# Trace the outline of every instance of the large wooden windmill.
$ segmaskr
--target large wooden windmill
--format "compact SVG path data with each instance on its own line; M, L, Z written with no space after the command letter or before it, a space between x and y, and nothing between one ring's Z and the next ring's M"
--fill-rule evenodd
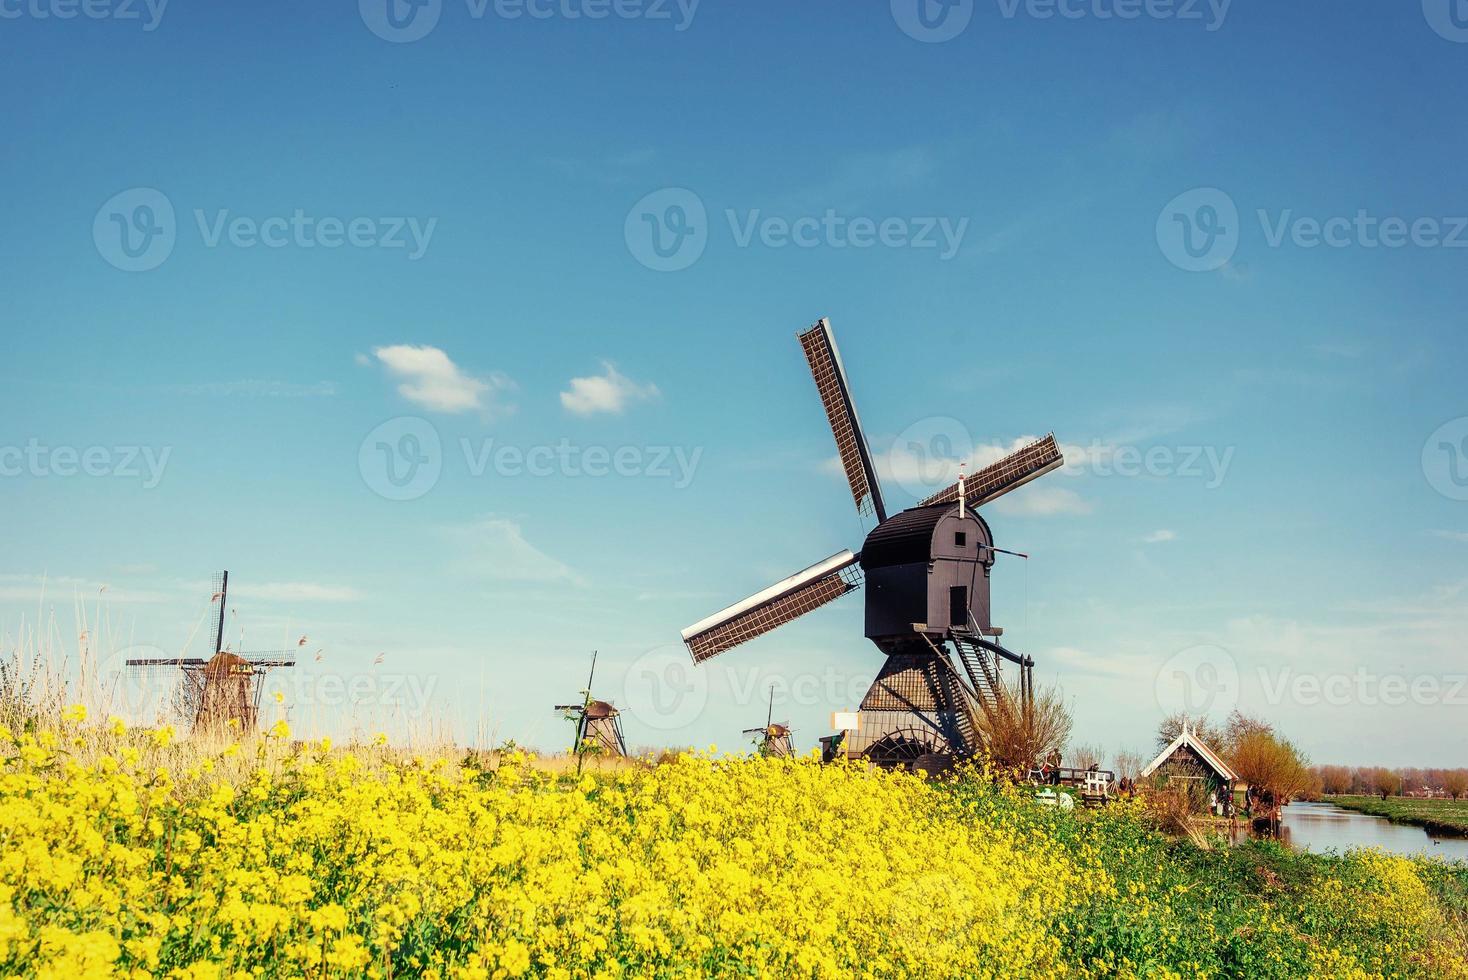
M838 599L866 584L865 634L887 658L856 712L856 727L845 736L844 752L885 766L908 765L925 756L967 756L981 750L981 715L1030 711L1033 661L998 644L1002 632L990 619L990 579L996 555L992 533L978 509L1064 463L1053 434L1024 448L889 518L830 324L823 319L798 336L810 366L857 509L878 521L857 553L846 549L683 630L682 638L698 664ZM1017 699L1000 679L1003 661L1020 669Z
M217 576L211 599L213 611L210 633L214 653L208 658L147 658L126 660L124 665L134 670L169 668L181 671L178 706L191 720L194 731L231 735L247 734L256 730L264 677L271 668L295 667L294 651L233 652L225 648L224 635L227 613L228 570Z

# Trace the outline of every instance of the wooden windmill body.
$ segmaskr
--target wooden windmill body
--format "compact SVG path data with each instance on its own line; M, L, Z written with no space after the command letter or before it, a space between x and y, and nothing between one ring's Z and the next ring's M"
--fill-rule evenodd
M855 725L838 739L844 755L864 757L883 766L910 765L930 755L951 758L976 754L982 747L982 716L1031 709L1033 661L998 644L1003 631L991 622L990 581L998 550L980 508L1064 463L1053 434L1029 445L889 518L832 331L824 319L798 336L814 378L857 509L877 520L858 553L846 549L683 630L682 638L698 664L867 585L864 634L886 658L855 714ZM1019 670L1018 685L1003 683L1000 670L1006 662Z
M209 658L147 658L126 660L124 665L133 670L172 668L181 672L178 702L197 734L242 735L257 731L260 701L265 676L270 669L296 666L293 651L274 651L263 653L236 653L224 648L224 630L227 613L228 570L218 577L211 601L214 609L211 633L214 651Z
M594 652L590 676L580 704L555 705L555 709L575 722L575 737L572 744L572 753L581 756L588 752L604 756L624 757L628 754L621 726L620 713L611 703L593 698L591 693L596 661Z
M767 721L763 727L743 730L744 735L753 737L758 747L758 755L768 758L789 758L794 756L792 733L788 723L773 723L773 708L774 692L772 687L767 714Z

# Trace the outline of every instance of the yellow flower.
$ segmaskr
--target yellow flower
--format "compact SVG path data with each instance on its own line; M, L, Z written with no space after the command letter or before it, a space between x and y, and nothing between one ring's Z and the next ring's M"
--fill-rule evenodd
M79 723L85 721L88 715L88 710L85 704L76 703L71 705L63 712L62 717L63 721L74 723Z
M511 938L505 945L500 958L500 964L508 976L515 977L521 976L529 969L531 962L529 951L526 946L517 940Z

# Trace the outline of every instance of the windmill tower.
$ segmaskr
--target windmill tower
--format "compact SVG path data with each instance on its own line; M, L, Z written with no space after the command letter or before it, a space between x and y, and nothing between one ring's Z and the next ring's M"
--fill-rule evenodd
M858 552L844 550L683 630L682 637L697 664L753 639L866 585L865 634L886 658L858 709L855 728L846 733L843 752L888 767L971 755L981 749L980 718L1031 710L1033 659L1012 652L997 642L1004 632L990 621L990 579L998 550L980 508L1064 463L1053 434L1025 447L890 518L832 331L824 318L798 336L814 378L857 509L877 520ZM1001 666L1008 662L1020 671L1017 699L1001 679Z
M135 671L171 668L181 671L180 703L191 718L194 732L238 735L256 731L264 677L271 668L295 667L293 651L275 651L256 653L236 653L224 648L224 630L227 613L228 570L216 578L211 600L214 610L210 631L214 653L208 658L154 658L125 660L125 666Z
M791 730L787 723L773 723L773 688L772 686L766 724L761 728L745 729L743 735L754 737L759 744L758 755L767 758L791 758L794 754Z
M575 722L576 733L572 745L572 753L579 756L589 751L602 755L620 757L626 756L627 752L620 721L620 712L609 702L593 699L591 692L597 655L594 651L591 669L586 688L581 692L584 700L580 704L556 705L555 710L562 712L567 719Z

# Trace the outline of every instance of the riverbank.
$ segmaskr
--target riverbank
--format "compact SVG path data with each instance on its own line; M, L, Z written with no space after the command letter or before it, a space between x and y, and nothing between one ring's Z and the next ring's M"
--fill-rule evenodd
M1408 824L1422 827L1427 833L1438 836L1468 837L1468 800L1462 800L1390 797L1384 800L1378 797L1340 795L1322 797L1322 801L1357 812L1383 817L1394 823Z

